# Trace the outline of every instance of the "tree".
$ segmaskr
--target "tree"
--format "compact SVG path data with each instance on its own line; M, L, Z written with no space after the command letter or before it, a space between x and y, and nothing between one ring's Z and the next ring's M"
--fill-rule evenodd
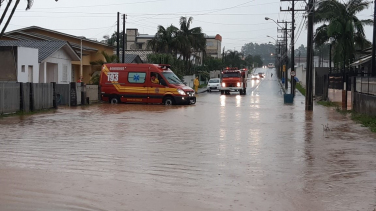
M102 51L101 54L102 55L104 59L102 60L98 60L94 62L90 62L91 65L96 66L102 66L103 64L112 63L118 63L119 61L119 57L118 59L117 55L110 55L108 54L104 51ZM94 84L97 85L99 84L100 74L101 69L100 68L96 70L95 70L90 74L91 78L90 80L90 84Z
M245 61L243 59L243 54L237 51L227 50L225 54L224 63L225 66L232 67L236 67L240 69L241 68L245 67Z
M252 43L248 43L243 46L242 45L241 52L245 55L243 56L254 55L260 55L261 59L263 62L264 63L273 63L275 60L276 59L272 56L271 55L275 53L276 47L275 45L271 44L261 43L263 44L254 43L250 42Z
M205 35L202 31L201 27L190 28L193 18L191 17L187 19L186 17L180 17L180 29L172 25L166 28L162 26L158 26L158 30L154 37L148 44L148 48L152 49L154 53L166 53L171 54L180 59L184 60L185 73L193 73L192 68L192 58L196 59L200 58L197 52L202 52L205 56L206 44L206 40Z
M148 42L147 47L151 49L156 53L167 53L176 55L177 53L177 40L178 28L172 25L168 26L170 27L165 28L159 24L157 33L156 33L154 38Z
M189 69L191 66L191 57L193 52L202 52L205 56L206 44L206 40L205 35L202 31L201 27L189 28L193 20L192 16L187 19L186 17L181 17L180 20L180 28L177 35L177 48L179 52L183 58L183 62L184 60L186 65Z
M209 71L215 70L219 70L223 69L224 66L222 62L222 59L214 58L209 56L204 59L204 65L207 69Z
M316 12L315 11L314 23L319 24L323 24L316 29L314 42L317 46L321 46L328 41L331 36L336 40L332 44L333 59L335 63L341 62L344 68L345 64L354 59L356 49L361 49L370 46L370 42L366 40L363 26L368 25L372 25L373 21L371 19L361 20L355 15L367 8L371 2L364 0L350 0L346 3L342 3L336 0L323 0L318 2Z
M111 37L108 35L103 36L105 43L109 45L110 46L116 47L117 45L117 32L115 31L111 36ZM121 32L119 32L120 36L119 35L120 42L120 46L123 46L123 33Z
M20 1L21 0L16 0L16 1L10 14L0 34L0 39L2 38L13 16L16 9L17 8ZM4 11L0 20L0 26L3 21L6 14L7 13L10 6L13 0L8 0L8 3L5 10ZM29 10L31 7L34 1L35 0L27 0L27 5L26 10ZM59 0L55 0L56 2ZM0 6L1 8L1 3Z

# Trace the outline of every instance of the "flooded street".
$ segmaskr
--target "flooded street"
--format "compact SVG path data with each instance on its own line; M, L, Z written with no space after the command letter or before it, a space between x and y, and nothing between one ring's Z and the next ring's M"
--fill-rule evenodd
M282 91L274 73L274 78L270 77L271 69L262 69L267 75L262 81L250 80L246 95L221 95L217 92L198 94L196 106L177 106L122 104L112 105L107 103L73 108L60 108L55 111L24 116L0 118L0 211L29 210L49 211L54 210L193 210L272 210L352 211L356 210L373 211L376 207L376 135L333 109L314 104L314 112L305 112L304 97L298 92L293 105L284 105ZM328 125L331 131L324 131L322 125Z

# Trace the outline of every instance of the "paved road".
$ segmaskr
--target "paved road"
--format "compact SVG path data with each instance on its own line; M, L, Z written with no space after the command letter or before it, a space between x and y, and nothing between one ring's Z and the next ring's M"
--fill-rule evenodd
M73 108L61 108L54 112L18 117L0 118L0 211L27 210L217 210L298 210L337 210L373 210L376 206L376 141L376 136L334 110L315 105L313 112L304 112L304 97L297 94L293 105L284 105L280 87L275 78L270 78L270 70L265 69L267 77L260 81L250 81L247 95L221 95L215 92L199 94L196 106L135 105L125 104L116 105L104 104ZM323 124L327 124L332 131L323 131Z

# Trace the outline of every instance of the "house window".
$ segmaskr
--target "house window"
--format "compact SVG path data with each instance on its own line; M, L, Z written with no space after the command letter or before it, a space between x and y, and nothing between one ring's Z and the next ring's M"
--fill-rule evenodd
M63 65L62 78L62 82L67 82L68 80L68 69L67 65Z
M21 73L22 71L24 74L25 70L25 65L22 65L21 69Z
M144 72L129 72L128 75L128 82L131 83L137 83L141 84L145 82L146 73Z
M138 49L142 49L142 43L140 44L138 44Z

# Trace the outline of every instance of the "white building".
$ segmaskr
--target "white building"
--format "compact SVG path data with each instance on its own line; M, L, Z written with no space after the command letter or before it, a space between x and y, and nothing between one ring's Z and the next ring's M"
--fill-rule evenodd
M62 41L0 41L0 62L2 65L0 69L1 76L0 81L14 81L21 82L46 83L55 82L59 84L69 84L72 80L72 61L80 61L80 58L68 42Z

